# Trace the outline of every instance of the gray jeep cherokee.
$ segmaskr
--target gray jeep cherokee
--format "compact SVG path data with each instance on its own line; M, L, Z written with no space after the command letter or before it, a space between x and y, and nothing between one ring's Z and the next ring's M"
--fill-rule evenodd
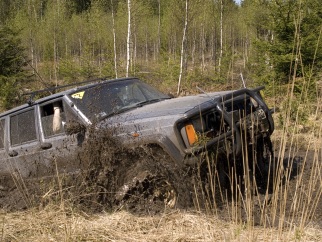
M242 89L235 91L226 91L174 98L164 94L136 78L123 78L112 80L96 80L91 83L48 96L35 101L31 99L27 104L0 114L0 187L2 191L8 189L8 179L39 179L61 173L77 173L79 164L79 153L88 136L87 129L94 126L96 130L108 129L113 131L113 135L124 145L130 147L138 147L144 145L153 145L158 147L176 163L191 165L198 163L208 154L222 154L226 161L231 160L240 164L247 155L262 175L269 157L273 154L270 137L274 129L274 125L271 113L260 94L262 87L254 89ZM168 205L173 206L176 200L175 191L171 190L172 198L166 197ZM123 198L130 186L124 186L118 194ZM224 171L220 177L225 176Z

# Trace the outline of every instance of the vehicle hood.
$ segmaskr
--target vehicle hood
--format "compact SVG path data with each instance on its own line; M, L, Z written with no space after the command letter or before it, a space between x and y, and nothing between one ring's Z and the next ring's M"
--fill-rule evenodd
M214 99L226 94L230 93L232 91L225 91L223 92L219 92L203 94L198 95L194 96L188 96L169 99L164 100L159 102L145 105L141 107L138 107L120 114L108 118L109 121L113 122L117 121L118 122L125 122L133 120L140 120L148 118L154 118L158 117L160 118L166 116L171 116L179 118L185 115L189 111L195 108L199 109L200 108L205 105L213 105Z

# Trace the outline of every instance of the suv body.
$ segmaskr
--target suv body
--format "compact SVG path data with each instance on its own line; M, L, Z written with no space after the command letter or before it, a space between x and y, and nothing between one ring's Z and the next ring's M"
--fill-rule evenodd
M145 144L152 144L160 146L176 162L189 163L195 163L203 153L212 150L216 152L222 152L232 157L240 157L246 142L246 147L253 147L257 140L263 139L269 139L274 129L274 125L271 112L261 97L259 91L263 88L207 93L191 96L172 98L164 94L135 78L124 78L112 80L102 80L45 97L0 114L0 184L2 189L6 189L6 178L13 177L36 179L57 174L57 170L60 172L73 173L78 171L80 165L77 156L82 147L82 143L86 140L86 133L83 129L74 131L69 130L75 123L81 126L95 126L96 130L111 128L116 137L124 144L134 146Z

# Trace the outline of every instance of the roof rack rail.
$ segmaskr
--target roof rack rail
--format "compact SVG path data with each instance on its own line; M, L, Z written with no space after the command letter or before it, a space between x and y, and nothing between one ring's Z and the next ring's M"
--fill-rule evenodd
M41 93L45 92L49 92L51 94L53 93L50 91L55 91L63 88L75 86L84 84L88 83L101 81L109 79L111 77L105 77L101 78L97 78L80 82L69 84L68 84L61 86L51 87L44 89L31 92L21 94L24 96L26 95L30 95L30 97L27 103L30 105L34 104L33 103L33 99L35 95Z

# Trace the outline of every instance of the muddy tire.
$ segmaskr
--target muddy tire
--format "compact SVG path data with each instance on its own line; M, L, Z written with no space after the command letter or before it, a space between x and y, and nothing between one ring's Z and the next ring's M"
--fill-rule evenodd
M144 155L129 168L123 178L121 178L123 184L117 192L115 197L119 210L124 208L132 212L141 213L158 213L163 211L168 208L177 208L188 207L192 205L190 180L187 175L186 168L182 165L176 164L160 147L154 146L144 147Z
M225 200L228 194L229 198L230 190L229 163L225 154L220 154L210 153L201 159L201 163L197 164L196 171L196 188L197 194L195 194L195 204L201 209L213 209L216 207L221 207Z
M179 208L191 206L191 177L187 171L187 167L172 160L166 152L158 145L144 145L133 147L126 147L117 141L113 136L108 133L95 133L95 131L85 144L83 151L80 156L85 170L82 174L81 184L77 188L79 203L83 209L90 208L91 211L113 211L121 209L126 209L132 212L145 213L157 213L167 208Z
M255 170L256 175L255 177L259 192L262 193L266 193L267 190L270 194L272 191L273 180L274 172L274 155L272 143L269 137L263 137L257 141L256 153Z

